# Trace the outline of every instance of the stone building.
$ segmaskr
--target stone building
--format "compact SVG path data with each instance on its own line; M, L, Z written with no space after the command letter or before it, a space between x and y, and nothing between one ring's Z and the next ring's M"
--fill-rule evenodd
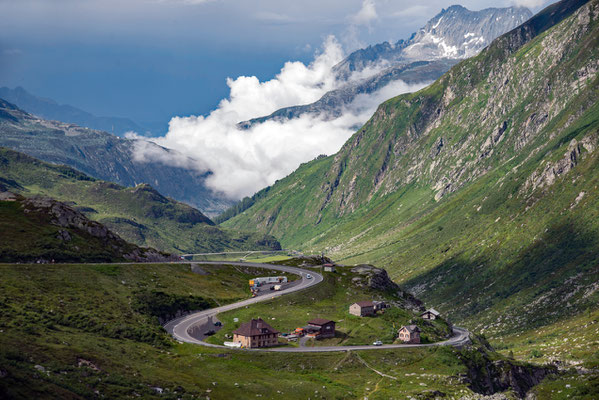
M256 319L253 319L249 322L241 324L241 326L233 332L233 343L241 343L242 347L251 348L270 347L278 344L278 332L268 324L260 318Z

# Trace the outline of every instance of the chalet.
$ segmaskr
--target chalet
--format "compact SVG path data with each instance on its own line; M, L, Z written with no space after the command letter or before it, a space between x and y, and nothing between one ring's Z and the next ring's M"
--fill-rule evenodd
M375 303L372 301L361 301L352 304L349 308L349 312L350 314L362 317L366 316L375 315Z
M309 337L313 337L317 339L331 338L335 336L335 321L320 318L316 318L309 321L307 326L303 327L303 332Z
M278 344L278 331L277 331L260 318L256 319L253 319L249 322L241 324L241 326L233 332L233 342L242 344L240 345L247 348L254 348L274 346Z
M428 310L421 314L421 318L429 320L434 320L440 317L440 313L434 309L432 308Z
M413 344L420 344L420 329L415 325L408 325L402 327L398 332L400 340L406 343Z

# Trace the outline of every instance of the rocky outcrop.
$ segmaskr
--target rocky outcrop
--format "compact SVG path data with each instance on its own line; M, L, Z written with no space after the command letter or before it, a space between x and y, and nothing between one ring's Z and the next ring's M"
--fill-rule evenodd
M411 294L404 290L397 284L390 279L386 270L384 269L375 267L371 265L363 264L364 265L359 265L351 269L351 272L362 275L362 277L355 277L352 279L352 283L357 286L364 287L364 286L375 290L389 293L396 297L398 306L416 311L424 310L423 303Z
M55 242L44 242L44 250L33 249L31 254L38 254L34 257L36 262L48 262L56 258L61 261L84 261L91 260L149 262L161 262L178 260L176 257L150 248L141 248L125 241L102 224L88 219L85 215L63 203L47 197L38 197L26 198L22 196L8 191L0 192L0 200L17 202L25 215L29 217L29 222L38 226L32 237L28 237L34 248L38 240L48 231L47 226L62 227L54 235ZM17 254L11 255L7 252L5 261L34 261L30 255L24 254ZM86 251L81 249L81 240L84 241L93 254L85 254ZM10 214L5 218L11 218Z
M546 377L557 372L557 368L549 366L542 367L531 365L521 365L510 361L504 360L491 361L487 359L484 365L468 363L468 371L467 376L464 380L472 390L478 393L489 395L510 390L523 399L529 391Z
M597 133L585 136L580 142L574 139L570 142L567 150L562 158L554 162L546 162L544 159L541 163L541 167L531 174L522 187L519 193L524 194L536 191L537 189L547 187L553 185L558 178L564 176L574 168L584 157L586 153L592 154L597 146Z

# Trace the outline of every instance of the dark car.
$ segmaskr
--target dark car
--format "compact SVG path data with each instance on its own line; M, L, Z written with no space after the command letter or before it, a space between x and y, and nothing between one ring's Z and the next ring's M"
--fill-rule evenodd
M210 330L206 332L203 334L206 336L211 336L215 334L216 332L214 330Z
M222 326L222 322L218 321L214 323L214 326L220 326L218 327Z

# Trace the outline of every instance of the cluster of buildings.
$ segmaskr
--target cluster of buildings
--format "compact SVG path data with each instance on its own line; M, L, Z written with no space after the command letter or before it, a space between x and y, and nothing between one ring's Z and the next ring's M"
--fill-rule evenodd
M241 347L250 348L270 347L278 344L278 337L280 333L259 317L243 324L233 332L233 343L239 344ZM307 325L301 328L296 328L295 333L295 337L301 336L305 336L317 339L333 338L335 335L335 321L321 318L316 318L307 322Z
M236 347L255 348L268 347L277 345L280 332L275 329L259 317L243 324L233 332L233 343ZM335 321L321 318L315 318L307 322L307 325L297 329L290 335L282 334L288 338L295 338L305 336L316 339L323 339L335 337ZM362 317L366 316L373 315L378 311L388 307L384 302L368 301L363 301L352 304L349 308L350 314ZM402 326L398 331L398 339L407 344L416 344L420 343L420 330L416 324ZM422 319L429 320L435 320L441 316L435 309L428 309L420 315Z

